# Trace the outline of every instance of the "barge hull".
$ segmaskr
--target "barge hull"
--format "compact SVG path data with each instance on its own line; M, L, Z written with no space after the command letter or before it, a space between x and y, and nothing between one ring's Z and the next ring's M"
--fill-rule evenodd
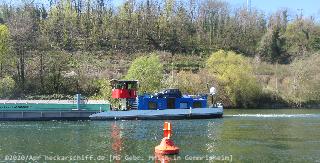
M222 118L223 116L223 114L213 114L211 115L176 115L172 115L154 116L139 116L129 117L131 116L123 117L101 117L89 118L92 120L102 121L125 120L176 120L193 119L205 119Z
M0 121L41 121L60 120L90 120L89 116L98 112L99 111L86 111L82 110L62 111L40 111L36 110L38 111L0 111Z
M154 110L141 110L119 111L113 111L103 112L91 115L90 118L92 120L168 120L189 119L203 119L222 118L223 116L223 109L222 107L220 108L206 108L184 109L176 109Z

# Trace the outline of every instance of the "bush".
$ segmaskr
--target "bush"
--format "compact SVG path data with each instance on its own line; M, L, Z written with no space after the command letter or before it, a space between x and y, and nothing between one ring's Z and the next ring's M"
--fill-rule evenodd
M13 96L13 94L15 87L16 82L15 84L15 82L11 77L7 76L6 77L1 79L0 82L0 97L3 98L8 98Z
M320 55L318 54L314 54L309 57L305 59L298 59L294 61L293 62L290 66L290 73L291 73L287 80L286 89L282 90L282 95L289 103L293 104L298 107L301 107L302 104L307 103L311 103L314 101L319 101L320 99L320 80L319 76L320 66L319 68L320 60Z
M209 73L217 80L219 89L219 97L223 100L224 104L228 106L239 107L250 107L248 106L254 107L257 101L261 94L261 88L256 79L253 73L253 69L250 64L249 59L241 55L235 53L231 51L225 51L221 50L216 52L211 55L207 61L206 68Z
M163 77L163 66L160 62L160 61L159 57L155 54L151 54L150 56L143 56L138 58L133 61L130 67L126 76L125 77L126 80L138 80L140 85L139 90L142 92L154 92L158 91L161 87L161 80Z
M162 84L164 88L172 87L179 88L183 93L194 94L194 95L199 94L205 94L209 93L209 89L207 87L207 83L211 86L216 84L216 83L211 75L210 77L207 72L204 70L202 70L197 73L194 73L190 71L181 71L174 75L174 79L172 79L172 75L168 74L169 75L164 77L163 84Z
M90 97L90 99L99 99L99 100L101 99L108 100L112 105L117 106L118 106L118 102L117 99L112 98L112 89L111 84L109 79L100 79L95 81L98 83L99 87L99 93L94 96Z

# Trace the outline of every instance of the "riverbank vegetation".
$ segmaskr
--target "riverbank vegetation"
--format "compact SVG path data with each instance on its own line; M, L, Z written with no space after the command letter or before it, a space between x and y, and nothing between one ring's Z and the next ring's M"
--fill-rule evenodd
M290 106L302 107L320 104L320 59L319 55L320 45L320 26L315 17L310 17L284 9L268 15L257 9L248 9L242 6L233 7L226 2L213 0L185 1L165 0L145 0L141 1L129 0L117 7L111 1L101 0L86 1L81 0L57 0L42 4L26 3L10 5L4 3L0 4L0 97L4 99L13 98L23 98L44 99L50 97L66 98L78 92L92 98L101 98L110 99L110 87L107 81L113 78L120 79L140 79L141 91L154 92L167 87L179 87L185 94L207 93L207 86L217 86L219 94L218 99L230 107L267 107Z

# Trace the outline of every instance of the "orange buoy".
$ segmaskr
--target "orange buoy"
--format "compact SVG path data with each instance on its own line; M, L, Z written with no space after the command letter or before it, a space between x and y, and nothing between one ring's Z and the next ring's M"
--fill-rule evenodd
M171 135L171 123L167 122L165 122L164 125L164 130L163 128L164 133L164 137L159 145L155 147L155 153L160 154L166 155L171 154L178 154L180 150L177 146L175 146L173 141L174 140L170 139Z
M164 136L162 137L166 137L170 138L171 136L171 123L167 122L164 122L164 126L163 130L164 132Z

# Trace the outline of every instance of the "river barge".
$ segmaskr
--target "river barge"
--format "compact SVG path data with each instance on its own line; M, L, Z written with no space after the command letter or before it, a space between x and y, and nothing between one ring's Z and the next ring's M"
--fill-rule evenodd
M155 94L145 94L137 95L138 81L113 80L111 81L112 89L112 98L117 99L119 105L111 107L111 105L108 101L100 100L82 100L80 94L76 95L75 100L0 100L0 121L34 120L118 120L153 120L186 119L220 118L223 116L223 106L219 103L210 103L213 105L209 106L207 105L208 95L198 95L194 96L188 95L182 95L179 89L167 89Z
M198 95L194 96L188 95L182 95L179 89L167 89L162 91L155 94L147 94L137 95L138 81L113 80L111 81L112 89L112 98L119 100L119 104L117 107L113 107L111 111L106 111L94 114L89 117L93 120L158 120L181 119L188 119L221 118L223 115L223 108L222 104L218 103L214 103L212 99L212 105L208 107L208 95ZM214 87L211 91L212 98L215 93Z

